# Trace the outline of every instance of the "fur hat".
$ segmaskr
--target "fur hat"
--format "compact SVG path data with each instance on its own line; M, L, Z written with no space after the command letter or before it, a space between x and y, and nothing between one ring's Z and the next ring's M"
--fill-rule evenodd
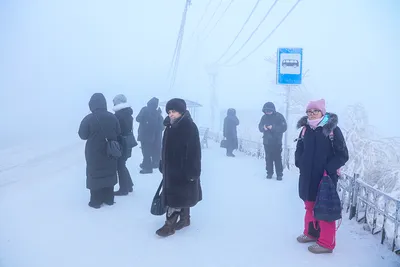
M172 110L176 111L182 114L185 113L186 109L187 109L186 102L182 99L176 98L172 98L174 99L169 100L166 105L166 110L167 114L170 110Z

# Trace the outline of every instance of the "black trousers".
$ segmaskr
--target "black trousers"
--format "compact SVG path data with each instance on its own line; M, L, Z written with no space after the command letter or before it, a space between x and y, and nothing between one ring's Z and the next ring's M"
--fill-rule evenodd
M265 157L267 174L272 176L274 173L274 166L275 164L275 169L277 176L283 176L282 153L282 146L280 145L265 145L264 143Z
M123 158L119 158L117 164L117 170L119 185L119 190L124 192L128 192L133 188L133 184L129 171L126 166L126 163L127 159Z
M141 147L143 156L142 169L147 170L153 169L154 167L158 168L161 156L160 144L154 143L145 142L141 142Z
M90 204L97 206L98 205L105 204L110 205L114 204L114 187L107 187L97 190L90 190Z

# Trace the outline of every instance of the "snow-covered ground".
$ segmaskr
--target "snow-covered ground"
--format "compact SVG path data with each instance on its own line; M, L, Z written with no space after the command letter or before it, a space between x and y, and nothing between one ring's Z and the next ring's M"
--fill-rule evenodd
M81 142L42 153L35 157L31 154L25 161L16 156L14 163L9 160L0 175L0 267L7 267L99 267L108 266L129 267L134 266L145 267L161 266L238 267L287 266L306 267L321 266L330 267L394 267L400 265L399 257L380 244L375 237L362 230L362 226L352 221L344 220L339 229L337 239L337 248L332 255L314 255L308 252L307 245L298 244L295 238L302 230L304 208L297 195L297 173L287 173L282 182L265 179L263 161L239 154L236 158L227 158L219 147L211 142L212 148L203 150L203 167L202 180L204 200L192 210L192 225L165 239L158 238L154 232L164 223L164 218L151 215L149 211L151 201L162 175L157 172L151 175L138 175L141 152L137 147L128 164L135 184L134 193L126 197L118 197L114 206L96 210L90 209L87 205L89 194L85 186L85 165L83 151L85 145ZM0 153L0 162L4 162L11 153L21 155L25 153L11 150L6 153Z

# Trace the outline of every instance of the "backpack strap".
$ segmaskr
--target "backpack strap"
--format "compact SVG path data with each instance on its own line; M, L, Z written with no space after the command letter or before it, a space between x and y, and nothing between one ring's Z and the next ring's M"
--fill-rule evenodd
M305 135L306 130L306 126L303 126L301 134L301 138L303 138Z

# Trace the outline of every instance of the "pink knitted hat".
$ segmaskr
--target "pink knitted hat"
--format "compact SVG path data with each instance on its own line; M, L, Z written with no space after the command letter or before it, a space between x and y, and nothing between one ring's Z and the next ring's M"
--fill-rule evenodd
M316 110L320 110L324 116L326 112L325 101L324 99L319 99L321 100L311 101L309 102L307 106L306 110L314 109Z

